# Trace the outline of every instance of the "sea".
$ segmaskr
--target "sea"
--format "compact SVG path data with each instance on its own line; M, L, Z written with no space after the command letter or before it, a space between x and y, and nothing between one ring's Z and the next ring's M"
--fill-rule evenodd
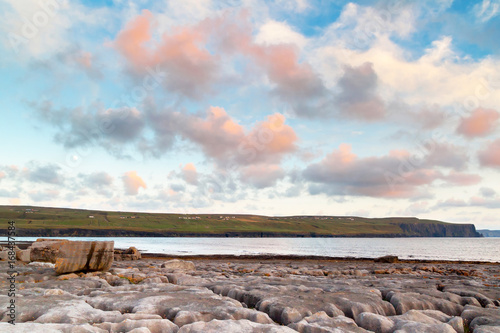
M178 256L189 255L294 255L363 258L375 258L387 255L395 255L402 259L465 261L476 261L500 263L500 238L496 237L480 238L221 238L161 237L54 237L82 241L98 240L115 241L115 248L123 249L133 246L146 253L159 253ZM34 241L39 237L18 237L17 241Z

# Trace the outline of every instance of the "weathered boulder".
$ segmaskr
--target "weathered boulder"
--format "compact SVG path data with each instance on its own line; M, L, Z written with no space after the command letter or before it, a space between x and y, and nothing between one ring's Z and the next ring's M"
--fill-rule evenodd
M397 256L390 255L386 255L388 256L385 256L374 259L374 262L385 263L397 263L399 260Z
M56 273L61 274L82 271L104 271L109 269L113 261L113 255L114 241L72 241L60 239L55 240L49 239L39 239L30 246L30 261L45 262L55 263L55 267Z
M212 333L229 332L252 333L296 333L296 331L290 328L273 324L261 324L252 322L248 320L213 320L209 322L196 322L182 327L177 333Z
M193 262L190 261L186 261L174 259L165 262L161 265L161 269L162 268L173 270L195 270L195 266Z
M30 255L31 249L27 248L29 249L24 250L20 250L16 251L16 259L19 261L26 262L30 262Z
M69 242L69 240L61 239L45 239L37 239L37 241L32 243L30 247L31 250L30 255L30 261L45 262L55 263L60 247L64 244Z
M124 250L119 250L115 249L114 252L114 260L116 261L131 260L140 260L142 257L140 252L137 248L133 247L128 248L130 249Z
M81 271L105 271L109 269L113 262L113 255L114 241L72 241L70 242L64 242L59 248L56 259L55 266L56 273L60 274Z
M2 250L1 252L0 250L0 260L4 260L7 261L8 259L8 251L6 251Z

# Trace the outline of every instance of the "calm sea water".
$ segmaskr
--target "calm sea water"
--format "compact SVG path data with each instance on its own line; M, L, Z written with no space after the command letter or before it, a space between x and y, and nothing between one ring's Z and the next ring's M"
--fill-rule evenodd
M500 262L500 238L194 238L132 237L64 237L71 240L111 240L115 242L115 248L126 248L133 246L144 252L169 254L174 255L201 255L218 254L241 255L273 254L288 255L309 255L339 257L375 258L386 255L395 255L403 259L459 260L496 262ZM32 237L19 237L18 240L32 241L37 239Z

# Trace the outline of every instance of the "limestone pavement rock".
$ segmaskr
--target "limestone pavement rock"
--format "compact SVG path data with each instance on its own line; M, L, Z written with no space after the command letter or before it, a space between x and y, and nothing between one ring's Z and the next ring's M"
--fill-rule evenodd
M195 270L195 266L193 262L189 261L186 261L175 259L164 262L161 266L161 268L163 268L173 270Z
M334 333L348 333L346 332L355 333L369 333L365 329L361 328L355 323L353 319L342 316L337 316L333 318L329 316L323 311L316 313L311 316L303 318L301 321L289 325L287 326L301 333L313 333L311 332L325 333L329 332Z
M420 264L400 262L389 266L393 273L380 275L373 272L389 265L384 263L364 262L342 262L231 260L197 260L196 264L179 261L162 268L164 260L143 258L142 260L114 262L110 271L56 275L54 269L35 263L17 265L17 280L23 283L16 293L17 316L15 332L128 332L136 333L167 332L290 332L313 333L363 333L367 332L398 333L429 332L464 333L464 325L475 333L498 333L500 310L500 289L498 285L499 265L461 264ZM9 297L0 295L0 322L8 321ZM6 282L8 262L0 262L0 286ZM396 295L400 306L401 314L396 314L395 306L390 302ZM0 333L4 331L5 323L0 323ZM467 275L461 272L475 272Z
M213 320L209 322L197 322L181 327L178 333L218 333L222 332L255 333L296 333L296 331L290 328L273 324L261 324L242 319L243 320Z
M109 333L109 331L87 324L80 325L64 324L51 324L29 323L17 323L14 325L8 323L2 322L0 325L0 332L5 333L34 333L38 332L49 333Z

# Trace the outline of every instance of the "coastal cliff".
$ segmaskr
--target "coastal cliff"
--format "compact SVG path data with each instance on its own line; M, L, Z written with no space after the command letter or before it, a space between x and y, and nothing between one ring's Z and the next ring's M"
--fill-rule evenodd
M402 230L405 236L412 237L482 237L482 235L476 231L474 224L449 224L427 223L400 223L399 226Z
M154 232L150 231L121 230L113 229L78 229L74 228L64 229L18 229L18 236L31 237L254 237L258 238L273 237L379 237L482 237L482 235L476 231L475 226L471 224L449 224L427 223L399 223L398 225L402 232L388 233L384 234L364 233L334 234L318 234L313 232L305 233L267 232L243 232L207 233L183 233L168 231L158 231Z

